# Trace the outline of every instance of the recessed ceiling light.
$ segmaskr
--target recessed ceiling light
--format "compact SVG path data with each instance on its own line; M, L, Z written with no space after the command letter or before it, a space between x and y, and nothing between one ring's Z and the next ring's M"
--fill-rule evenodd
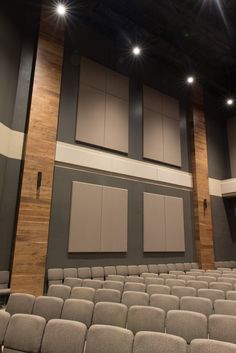
M188 76L186 81L187 81L188 84L193 84L195 80L196 79L192 76Z
M135 46L132 51L135 56L137 56L141 54L141 50L139 46Z
M232 98L228 98L226 101L226 104L230 106L234 104L234 100Z
M67 10L65 5L60 3L59 5L58 3L56 10L57 14L61 16L65 16L67 11Z

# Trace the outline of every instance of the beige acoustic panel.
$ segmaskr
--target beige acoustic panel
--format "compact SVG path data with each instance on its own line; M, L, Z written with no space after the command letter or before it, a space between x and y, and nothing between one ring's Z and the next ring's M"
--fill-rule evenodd
M169 197L165 197L165 218L166 240L166 252L181 252L185 251L185 238L184 223L183 200L182 198Z
M179 120L180 120L180 114L179 101L176 99L167 95L163 95L163 115L164 115L172 119Z
M97 89L102 90L104 93L106 90L106 84L107 76L106 69L104 66L100 65L95 62L88 59L82 57L81 59L80 74L80 82L90 86Z
M163 161L163 121L162 116L158 113L156 113L148 109L144 108L144 112L143 133L143 156L150 159L159 161Z
M129 118L129 107L127 102L111 95L107 95L106 100L106 108L105 129L105 133L104 146L114 150L121 151L127 153L128 151L128 140Z
M127 229L128 207L128 190L104 186L103 189L102 212L101 242L101 252L127 252Z
M178 166L181 166L181 155L180 136L180 123L178 120L170 119L164 116L163 121L163 161L166 163Z
M158 91L147 86L144 86L143 89L143 106L148 109L154 111L158 113L162 113L163 111L163 94Z
M165 209L164 196L155 194L145 193L143 195L143 220L144 224L143 235L143 240L144 252L162 252L166 251L165 234Z
M236 117L232 117L234 118L231 118L227 121L228 137L229 154L230 158L231 175L232 179L236 177Z
M72 189L72 196L71 209L70 222L69 241L68 252L100 252L101 248L101 223L102 201L102 186L78 182L73 182Z
M104 135L105 113L105 107L106 97L104 92L98 90L83 84L80 84L79 100L77 118L76 136L76 140L79 141L101 146L105 145L104 144Z
M107 69L107 82L106 91L107 93L127 101L129 100L129 79L126 77L114 71Z

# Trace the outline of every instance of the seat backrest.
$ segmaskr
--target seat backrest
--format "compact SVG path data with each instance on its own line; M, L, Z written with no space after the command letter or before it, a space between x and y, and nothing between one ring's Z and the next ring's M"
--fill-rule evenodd
M119 275L108 275L107 278L107 280L115 281L124 282L125 280L125 276Z
M175 274L176 276L177 279L177 276L181 275L185 275L185 273L186 272L177 270L173 270L168 272L170 273L168 274Z
M114 266L105 266L104 269L104 274L106 279L108 276L109 275L116 275L116 267Z
M9 298L7 303L6 310L8 312L12 315L17 313L26 314L31 314L32 312L35 300L35 296L30 294L20 293L12 293Z
M179 298L173 295L161 294L154 294L150 296L150 304L151 306L163 309L166 313L170 310L178 310L179 308Z
M87 326L88 328L91 325L94 308L94 303L90 301L81 299L67 299L64 304L61 315L61 319L67 320L71 320L81 322Z
M183 310L197 312L201 313L207 316L207 317L213 313L213 305L211 300L207 298L185 296L180 299L180 310Z
M104 280L105 273L104 272L104 268L100 266L101 267L95 266L97 267L92 267L91 270L92 277L93 279L97 279Z
M198 291L198 295L199 297L203 297L211 299L213 303L217 299L225 299L225 292L221 290L213 289L199 289Z
M127 276L128 274L128 266L124 265L120 265L116 266L116 269L117 275Z
M60 319L60 320L55 319L49 321L46 326L45 332L43 338L41 350L41 353L83 353L86 335L87 330L86 326L82 323L73 321L64 320Z
M195 297L197 294L197 290L195 288L191 287L175 286L173 286L171 290L171 294L176 296L180 298L184 296L191 296Z
M226 294L226 299L231 300L235 300L236 302L236 291L227 291Z
M150 273L152 273L157 274L158 272L158 268L156 264L148 264L148 268Z
M124 284L123 282L115 281L107 280L103 282L103 288L106 289L111 289L120 290L118 291L123 292Z
M118 290L112 289L108 289L102 288L104 289L98 289L96 290L94 302L96 303L101 302L109 302L120 303L121 299L121 292Z
M235 336L236 328L236 317L231 315L224 315L214 314L209 317L209 338L211 339L228 342L235 343L236 343L236 334Z
M185 282L184 280L176 279L166 279L165 282L166 285L170 287L177 286L185 286Z
M48 269L48 281L49 287L52 284L62 284L64 276L63 269L61 268L50 268L52 269Z
M104 283L100 280L86 279L84 279L82 283L82 287L92 288L97 289L102 288L103 284Z
M94 300L95 293L95 289L94 288L80 287L74 287L73 289L72 287L70 298L75 299L81 299L88 300L93 302Z
M128 265L128 275L138 275L140 274L139 269L140 268L136 265Z
M142 277L131 275L129 277L128 275L125 279L125 282L142 283L143 285L144 281L144 278Z
M168 271L167 265L165 264L159 264L158 263L157 268L158 273L167 273Z
M9 280L9 271L0 271L0 288L8 288Z
M216 314L231 315L236 316L236 301L230 300L215 300L214 305L214 313Z
M39 352L44 331L46 323L45 319L39 316L32 315L26 314L14 314L11 318L8 325L5 335L4 342L4 347L3 352L12 352L16 351L17 353L22 352L31 353L35 353Z
M186 284L188 282L186 281L195 280L195 276L189 275L179 275L178 274L177 279L180 279L185 281Z
M187 353L187 344L183 338L167 334L155 332L138 332L135 336L133 349L133 353Z
M73 278L77 278L78 275L77 268L64 268L63 271L64 280L66 280L64 279L68 277Z
M168 279L176 279L177 276L174 274L164 273L160 273L159 278L161 278L165 280Z
M173 271L177 270L176 269L176 268L175 264L168 263L166 266L167 266L168 272Z
M185 271L184 263L178 263L174 264L176 265L176 270L181 271Z
M147 293L131 291L130 291L123 292L123 293L121 302L127 306L128 307L132 306L133 305L142 305L144 306L149 304L149 296Z
M79 267L78 270L78 278L85 279L91 279L91 268L89 267Z
M8 312L1 310L0 311L0 352L1 350L1 346L3 343L4 338L6 331L10 318L10 314Z
M208 282L204 281L194 280L187 280L186 285L188 287L192 287L198 290L199 289L208 289Z
M195 262L192 262L191 265L192 269L199 269L199 264Z
M185 271L190 271L188 270L192 269L192 264L190 263L184 263L184 267Z
M113 326L126 327L126 322L128 309L125 305L118 303L100 302L96 304L95 304L93 317L92 322L94 324L111 325Z
M149 295L156 294L170 294L170 287L165 285L151 284L150 283L147 287L147 292Z
M62 285L50 285L47 294L47 296L51 296L60 298L64 300L70 297L71 289L71 287L64 285L60 284Z
M127 328L130 330L135 334L140 331L148 331L165 332L165 314L164 310L158 308L147 306L133 306L129 308L127 322Z
M63 299L55 297L42 296L38 296L35 300L32 313L35 315L41 316L43 317L48 321L52 319L59 319L61 315L62 309L64 303Z
M124 291L130 291L145 292L146 288L146 285L142 283L126 282L124 286Z
M200 313L188 311L178 310L172 310L167 313L166 322L166 332L174 335L179 336L185 339L187 343L190 343L193 339L198 338L208 338L207 321L207 317Z
M232 283L230 284L235 285L236 283L236 278L231 277L227 277L225 276L223 277L218 277L218 282Z
M72 288L75 287L80 287L82 286L82 282L83 280L79 278L75 278L67 277L64 280L64 285L66 285Z
M140 276L142 273L148 273L149 272L148 265L138 265L139 272Z
M225 292L232 290L233 290L233 285L231 283L223 282L213 282L209 283L209 288L212 289L216 289L223 290Z
M164 285L165 281L163 278L151 277L146 277L145 279L145 283L147 287L150 284Z
M190 353L236 353L236 345L231 343L223 342L218 341L209 339L193 339L190 345Z
M158 278L158 274L152 273L146 272L148 273L142 273L140 276L140 278L144 278L144 280L147 278Z
M214 276L200 275L202 276L197 276L197 277L196 279L200 281L204 281L209 283L208 284L212 282L216 282L216 277Z

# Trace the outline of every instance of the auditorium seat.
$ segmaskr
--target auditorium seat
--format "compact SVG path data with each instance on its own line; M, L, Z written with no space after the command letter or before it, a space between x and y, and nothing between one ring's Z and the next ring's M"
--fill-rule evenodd
M196 270L199 269L199 264L195 262L193 262L192 261L191 266L193 270L196 269Z
M157 268L158 273L167 273L168 271L167 265L165 264L159 264L158 263Z
M116 269L117 275L127 276L128 274L128 266L124 265L120 265L116 266Z
M91 279L91 268L89 267L79 267L78 270L78 278L85 279Z
M147 286L151 284L164 285L165 281L163 278L155 277L146 277L145 280L146 287Z
M149 295L156 294L170 294L170 287L165 285L151 284L147 286L147 292Z
M158 278L158 274L151 273L147 272L149 273L142 273L140 276L140 278L144 278L144 281L149 278L150 278L154 279L153 278L157 279Z
M127 314L128 310L126 306L120 303L119 303L98 302L100 303L95 304L92 322L94 324L105 325L109 325L122 327L126 327Z
M168 274L172 274L176 275L176 279L177 277L177 276L181 275L185 275L185 272L184 271L176 270L172 270L168 272L170 273Z
M116 270L115 266L105 266L104 269L104 273L106 279L109 275L116 275Z
M174 264L169 263L165 266L167 266L168 272L173 271L177 270L176 269L176 265Z
M7 312L3 310L0 310L0 350L1 352L1 347L3 343L4 338L6 331L10 318L10 314Z
M184 296L191 296L195 297L197 294L197 292L195 288L182 286L173 286L171 289L171 294L176 296L180 298Z
M64 268L63 271L63 276L64 280L68 277L72 278L76 278L78 277L78 273L77 268Z
M209 283L214 282L216 282L216 278L215 276L201 275L202 276L197 276L197 277L196 279L200 281L204 281L208 283L208 287L209 285Z
M121 275L108 275L107 280L115 281L124 282L125 280L125 276Z
M213 289L199 289L198 292L198 296L201 297L209 298L214 303L215 300L218 299L225 299L225 292L221 290Z
M48 269L48 285L50 286L52 284L62 284L64 276L63 269L61 268L51 268L53 269Z
M105 274L104 272L104 268L100 266L94 266L96 267L92 267L91 270L92 278L95 279L102 280L103 282Z
M224 315L214 314L209 317L209 338L211 339L228 342L235 343L236 343L236 317L231 315Z
M106 289L113 289L118 290L122 293L123 292L124 284L123 282L115 281L107 280L103 282L103 288Z
M148 268L150 273L152 273L157 274L158 272L158 268L156 264L148 264Z
M179 310L179 298L173 295L161 294L154 294L150 296L150 306L156 307L164 310L165 312L166 313L171 310Z
M71 289L71 287L64 285L50 285L47 294L47 296L51 296L61 298L64 300L70 297Z
M140 276L142 273L148 273L149 272L148 267L148 265L138 265L139 272Z
M133 305L144 305L144 306L149 304L149 295L146 293L131 291L130 291L123 292L123 293L121 302L127 306L128 308Z
M225 342L221 342L216 340L208 339L196 339L192 341L190 345L190 353L236 353L236 345L231 343Z
M178 277L174 274L164 273L160 273L159 276L159 278L161 278L165 280L168 279L175 279Z
M233 290L233 285L231 283L223 282L212 282L210 283L209 284L209 289L216 289L221 290L225 292L232 290Z
M139 269L140 268L136 265L128 265L128 275L131 276L135 275L138 276L140 274Z
M175 266L176 266L176 270L179 271L183 271L184 273L185 270L184 263L176 263Z
M124 285L124 291L130 291L145 292L146 288L146 285L142 283L126 282Z
M61 315L61 319L67 320L71 320L81 322L87 326L88 327L91 325L94 308L94 306L93 302L87 300L79 299L67 299L64 304Z
M6 311L10 313L10 315L17 314L15 313L27 314L31 314L32 312L35 300L35 296L30 294L20 293L12 293L9 298L6 307Z
M194 280L187 280L186 285L188 287L192 287L196 289L196 290L201 289L208 289L208 282L204 281Z
M201 313L207 316L207 317L213 313L213 305L211 300L207 298L185 296L180 299L180 310L183 310L197 312Z
M184 263L184 268L185 272L187 271L191 271L189 270L192 269L192 264L190 263Z
M85 279L84 279L82 283L82 287L92 288L97 289L102 288L103 284L103 281L99 280Z
M64 285L66 285L72 288L75 287L81 287L82 285L83 280L79 278L75 278L67 277L64 279Z
M88 300L93 302L94 300L95 293L95 289L94 288L80 287L73 287L71 293L70 298L73 299L81 299Z
M214 310L215 314L231 315L236 316L236 301L230 300L215 300L214 305Z
M187 274L183 275L178 275L177 278L178 279L184 280L186 284L188 282L186 281L195 280L195 276L189 275L185 275Z
M52 319L59 319L61 316L62 308L64 303L63 299L55 297L43 296L37 296L35 300L33 308L32 314L44 317L46 321L48 321Z
M104 289L97 289L95 295L94 301L95 303L100 302L109 302L120 303L121 299L121 292L118 290L112 289L108 289L102 288Z
M226 294L226 299L231 300L235 300L236 302L236 291L227 291Z
M142 277L131 275L130 275L125 278L125 282L143 283L142 284L144 283L144 278Z
M232 283L230 284L235 285L236 283L236 278L230 277L229 277L223 276L225 277L220 277L218 278L218 282Z
M165 332L165 314L164 310L158 308L147 306L133 306L129 308L127 320L127 328L133 332L135 334L140 331L148 331Z
M171 288L174 286L185 286L185 282L184 280L176 279L166 279L165 282L165 284Z

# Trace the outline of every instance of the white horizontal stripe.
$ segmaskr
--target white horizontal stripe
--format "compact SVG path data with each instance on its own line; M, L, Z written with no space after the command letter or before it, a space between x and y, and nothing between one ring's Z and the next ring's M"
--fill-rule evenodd
M221 183L222 196L228 197L235 196L236 196L236 178L232 178L232 179L223 180Z
M128 158L119 156L109 153L95 150L88 148L65 143L61 142L57 142L56 155L56 161L83 167L105 171L139 178L166 183L189 188L192 188L192 175L189 173L166 167L160 166L150 163L140 161L136 161Z
M210 178L209 179L209 191L210 195L215 196L217 196L222 197L221 184L221 180Z
M21 159L22 157L23 146L24 138L24 133L13 130L12 130L6 126L4 124L0 123L0 154L1 154L9 158L17 159Z

